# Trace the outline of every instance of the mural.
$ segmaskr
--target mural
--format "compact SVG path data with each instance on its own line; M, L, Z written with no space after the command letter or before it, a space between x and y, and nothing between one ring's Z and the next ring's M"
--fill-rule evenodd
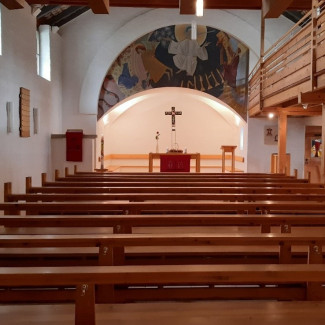
M205 92L218 98L230 106L246 120L247 114L246 106L247 98L248 56L248 48L237 40L231 37L224 32L207 26L197 25L197 40L191 39L191 25L185 24L181 25L174 25L158 29L138 39L121 52L106 74L100 92L98 104L98 119L116 104L125 98L138 92L159 87L182 87L194 89Z

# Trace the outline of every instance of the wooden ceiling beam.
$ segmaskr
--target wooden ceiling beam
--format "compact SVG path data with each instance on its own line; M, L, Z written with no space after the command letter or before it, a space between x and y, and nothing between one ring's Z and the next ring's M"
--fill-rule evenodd
M277 115L280 113L285 114L289 116L301 116L299 117L308 116L318 116L322 115L322 106L320 105L314 105L305 109L304 109L302 105L296 105L298 106L284 107L286 108L280 107L273 107L265 108L264 107L262 116L267 116L267 114L271 112Z
M287 10L293 1L294 0L263 0L262 3L263 17L266 18L277 18L286 10Z
M325 89L321 89L316 91L303 93L299 93L298 98L298 103L301 104L320 104L325 103Z
M1 2L7 9L12 10L16 9L20 9L24 8L25 1L23 0L0 0L0 4Z
M181 5L190 7L197 1L193 0L188 0L189 4L186 4L187 0L110 0L110 7L133 7L156 8L181 8ZM248 1L240 0L204 0L204 9L243 9L260 10L262 7L262 0L246 0ZM32 4L41 4L58 5L62 4L71 5L80 5L88 6L88 0L26 0L27 3ZM311 0L291 0L287 10L311 10ZM22 2L22 0L0 0L0 2L6 3L17 2ZM282 1L286 3L290 0L268 0L270 1L274 1L282 5ZM99 2L103 2L105 0L98 0ZM91 1L95 2L97 1L93 0Z
M109 14L109 0L88 0L89 7L90 7L93 12L93 13L98 14Z
M196 13L196 0L180 0L179 3L180 10L180 14L189 15L195 15Z

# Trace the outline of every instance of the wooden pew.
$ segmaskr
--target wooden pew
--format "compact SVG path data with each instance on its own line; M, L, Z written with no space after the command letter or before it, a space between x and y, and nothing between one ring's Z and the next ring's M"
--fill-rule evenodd
M285 181L263 182L253 182L255 181L247 182L232 182L228 181L226 182L222 181L214 182L180 182L176 181L166 182L146 182L148 181L140 182L135 181L115 182L104 181L100 182L91 181L87 182L75 182L61 181L59 182L46 182L42 184L42 186L61 187L136 187L192 187L241 187L259 187L263 188L268 187L287 188L291 188L295 186L303 188L324 188L324 184L297 183L297 182L294 183Z
M87 187L70 187L66 186L62 187L57 186L53 187L48 186L44 187L40 187L28 185L26 188L26 193L79 193L193 193L211 193L215 194L222 193L233 193L252 194L256 193L263 194L312 194L325 194L325 189L320 187L302 187L298 186L288 187L246 187L242 186L214 187L157 187L152 186L146 187L138 187L134 186L130 187L111 187L107 186Z
M16 194L12 193L12 187L11 183L4 183L4 201L7 202L23 201L30 202L35 202L40 201L44 202L59 201L97 201L120 200L124 200L136 202L155 200L171 201L176 200L204 200L240 202L249 201L265 201L269 200L278 201L317 201L321 202L325 200L325 190L323 194L308 193L304 194L300 193L283 193L279 194L273 193L253 193L249 194L245 193L96 193L72 193L69 195L57 193L25 193Z
M49 235L0 235L0 243L2 248L17 247L99 247L100 260L100 264L105 265L113 265L124 264L125 260L124 255L125 248L141 246L153 247L158 246L231 246L271 246L279 248L279 258L281 263L290 263L291 259L291 247L295 245L305 246L309 247L308 261L312 263L322 263L322 247L325 243L324 233L308 233L307 230L305 234L283 233L274 233L270 234L262 233L189 233L156 233L124 234L93 234ZM116 247L123 248L123 250L119 250L118 255L114 256L112 248Z
M189 182L193 183L200 182L257 182L265 183L278 182L286 182L295 184L298 183L308 183L308 180L304 179L298 179L290 177L249 177L245 178L241 177L196 177L182 176L175 177L171 175L158 176L154 177L144 177L140 175L133 177L125 176L105 177L100 175L98 176L74 176L58 177L54 180L57 182L128 182L132 181L137 182L176 182Z
M307 186L324 188L324 184L315 184L311 185L308 180L289 177L284 176L267 178L265 177L232 178L228 177L195 177L187 175L174 177L169 175L158 176L154 178L152 177L142 177L140 172L136 177L120 177L84 176L76 177L74 176L61 178L56 174L54 182L49 182L45 179L47 178L45 172L42 175L42 186L70 186L90 186L135 186L139 187L148 186L170 186L192 186L190 187L199 186L201 187L206 186L212 187L219 186L270 186L294 186L298 184L302 187Z
M186 176L195 178L198 177L240 177L244 178L255 177L253 178L260 177L274 177L297 178L296 170L294 176L289 176L285 174L275 173L256 173L252 172L246 173L230 173L232 172L224 173L207 173L202 172L198 173L192 173L180 172L176 173L160 172L113 172L115 173L109 172L101 172L99 173L95 171L78 171L76 166L74 166L73 173L70 173L68 167L65 168L65 176L92 176L99 177L97 176L112 177L118 177L123 176L136 177L140 176L145 177L161 177L165 176L182 177ZM55 176L59 178L59 171L55 169Z
M265 246L278 248L279 252L279 263L292 263L291 251L292 245L301 245L309 247L308 260L307 262L311 264L319 264L323 262L322 247L325 243L325 239L323 235L313 235L275 234L271 236L266 234L134 234L120 235L51 235L35 235L31 236L21 235L6 235L0 236L0 245L5 248L20 247L27 249L31 247L99 247L99 265L123 265L128 262L125 259L125 249L128 248L143 246L148 247L150 252L156 246L159 252L164 252L167 248L162 246L169 246L173 247L178 246L184 250L183 246L187 246L194 247L203 246L205 250L209 247L216 246L223 250L225 246L244 246L261 247ZM302 297L305 289L298 286L291 291L286 292L282 289L277 290L273 289L246 291L241 288L236 289L232 288L230 295L234 298L239 296L249 298L263 297L265 298L276 297L277 291L280 291L280 296L288 295L292 298ZM142 283L137 283L141 286L137 289L131 288L131 294L127 288L123 288L119 293L119 299L125 302L125 298L138 300L147 299L151 300L156 298L157 290L156 293L141 287ZM188 288L179 288L172 296L181 299L186 299L188 292ZM314 284L311 288L307 287L308 292L312 290L314 295L323 295L323 288L319 285ZM10 294L8 299L22 299L26 295L26 291L17 291ZM211 287L206 290L200 289L196 296L206 300L211 292ZM112 291L104 287L105 291L98 291L102 300L106 293L108 300ZM159 299L166 299L170 298L168 291L159 292ZM226 293L222 291L222 293L214 292L214 297L225 298ZM235 261L230 264L243 264L243 259L234 257ZM151 264L150 260L147 260L145 264ZM6 299L2 297L2 303ZM117 252L113 248L118 248Z
M239 175L235 174L222 174L218 175L214 174L184 174L186 173L178 174L173 173L159 174L155 174L153 175L140 173L136 174L130 174L126 175L122 174L100 174L96 173L92 174L67 174L60 178L59 173L55 173L55 181L66 180L71 180L78 181L78 179L85 179L87 182L89 179L108 180L117 181L130 180L132 179L141 181L142 180L149 180L147 181L156 180L175 180L175 179L187 181L211 180L249 180L254 179L258 181L267 180L294 180L306 183L309 180L305 179L298 179L293 176L289 176L274 174L265 174L259 175L243 174Z
M153 214L157 213L159 214L186 213L195 214L218 213L257 214L276 213L301 214L311 213L309 214L320 214L325 213L325 202L299 201L268 201L246 202L224 202L202 201L160 201L138 202L116 201L81 201L79 202L8 202L0 203L0 210L4 211L4 214L19 215L24 210L27 215L46 214Z
M174 230L185 228L184 232L190 232L184 227L195 227L195 232L199 232L199 230L213 227L239 227L248 227L252 231L256 230L262 233L278 232L287 233L291 233L291 228L300 229L315 227L321 228L325 227L325 215L292 215L288 214L276 215L250 215L246 214L228 215L189 214L183 215L179 214L161 215L125 215L121 216L117 215L50 215L42 216L38 215L20 216L9 215L5 216L0 216L0 226L4 227L1 232L3 234L28 234L28 228L49 227L56 228L59 232L58 228L68 227L76 229L83 227L88 228L105 227L103 228L111 227L114 234L133 233L135 228L144 227L146 228L151 227L169 229ZM45 234L45 229L40 231Z
M318 226L317 235L325 225L325 217L320 215L307 215L303 216L287 215L200 215L171 215L99 216L84 216L0 216L0 223L3 227L0 231L1 235L17 235L62 234L66 235L75 234L96 234L100 235L112 233L171 233L179 232L186 233L195 233L246 232L266 233L275 232L290 233L293 227L294 232L304 233L304 227L308 226L308 232ZM19 250L9 251L5 249L0 249L0 265L18 265L21 259L25 265L38 265L46 261L46 265L81 265L94 264L98 259L95 251L90 249L85 251L71 250ZM203 258L203 263L230 262L233 256L244 256L247 263L275 262L278 258L277 250L259 249L251 250L236 248L236 250L229 250L225 252L209 252L210 256L208 261L206 256L201 252L193 251L193 254L179 255L179 261L193 263ZM295 260L302 261L306 259L305 251L297 250L295 254ZM161 258L153 254L158 262ZM172 256L177 256L175 251ZM71 256L71 262L67 258Z
M210 286L238 284L279 284L308 283L312 284L325 281L325 265L317 264L313 265L233 265L177 266L124 266L102 267L81 267L77 269L73 267L31 268L0 268L0 286L13 287L18 288L28 286L37 288L41 286L47 287L51 285L58 286L69 286L77 289L74 296L75 304L75 325L95 325L95 285L127 285L137 285L141 283L148 286L157 285L161 286L167 283L171 286L206 284ZM320 299L319 294L309 290L308 298L312 300ZM188 290L188 299L196 299L195 295L192 290ZM63 294L59 290L56 295ZM212 293L210 299L214 298ZM0 295L5 294L0 291Z
M325 190L324 185L318 184L304 184L300 185L296 184L280 187L271 185L269 186L247 186L239 183L235 186L232 184L228 183L223 186L210 187L198 186L193 187L167 186L155 187L154 184L144 187L138 187L136 183L129 187L123 186L124 187L113 186L103 186L99 184L95 187L79 187L74 186L72 187L64 186L60 187L56 185L51 187L50 185L38 187L32 186L32 177L26 177L26 193L216 193L235 193L250 194L254 193L265 194L293 194L297 193L306 194L324 194ZM46 174L42 174L42 183L46 185ZM11 186L6 189L5 187L5 192L12 193Z
M198 246L211 247L218 246L222 252L223 247L236 246L252 246L260 247L267 246L276 248L279 252L279 263L291 263L291 248L296 245L309 247L308 254L308 263L323 263L322 247L325 243L324 233L310 233L306 232L305 234L283 233L264 234L264 233L198 233L158 233L126 234L99 234L43 235L0 235L0 243L2 248L18 247L22 248L41 247L99 247L99 265L122 265L126 263L125 256L125 251L131 247L158 247L156 251L163 252L167 248L159 246L181 247L185 246L198 247ZM120 249L114 252L114 248Z

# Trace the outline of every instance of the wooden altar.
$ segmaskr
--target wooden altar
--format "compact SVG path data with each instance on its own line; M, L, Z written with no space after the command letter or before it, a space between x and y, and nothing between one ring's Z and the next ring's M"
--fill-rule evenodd
M180 155L178 156L186 155L190 155L190 159L195 159L196 164L195 167L196 167L195 170L197 173L200 172L200 153L160 153L149 153L149 172L153 172L153 160L156 159L160 159L161 155L173 155L175 156Z

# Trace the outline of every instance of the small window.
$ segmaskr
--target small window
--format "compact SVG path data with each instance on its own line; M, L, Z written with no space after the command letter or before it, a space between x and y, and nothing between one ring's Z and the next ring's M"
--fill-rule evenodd
M2 55L2 25L1 18L2 14L1 9L2 9L2 5L0 3L0 55Z
M36 54L37 68L37 75L40 75L40 41L39 32L37 29L36 34L36 46L37 46L36 50Z
M51 68L50 47L50 26L48 25L40 25L39 28L37 35L38 56L39 57L38 64L38 75L50 81L51 79Z

